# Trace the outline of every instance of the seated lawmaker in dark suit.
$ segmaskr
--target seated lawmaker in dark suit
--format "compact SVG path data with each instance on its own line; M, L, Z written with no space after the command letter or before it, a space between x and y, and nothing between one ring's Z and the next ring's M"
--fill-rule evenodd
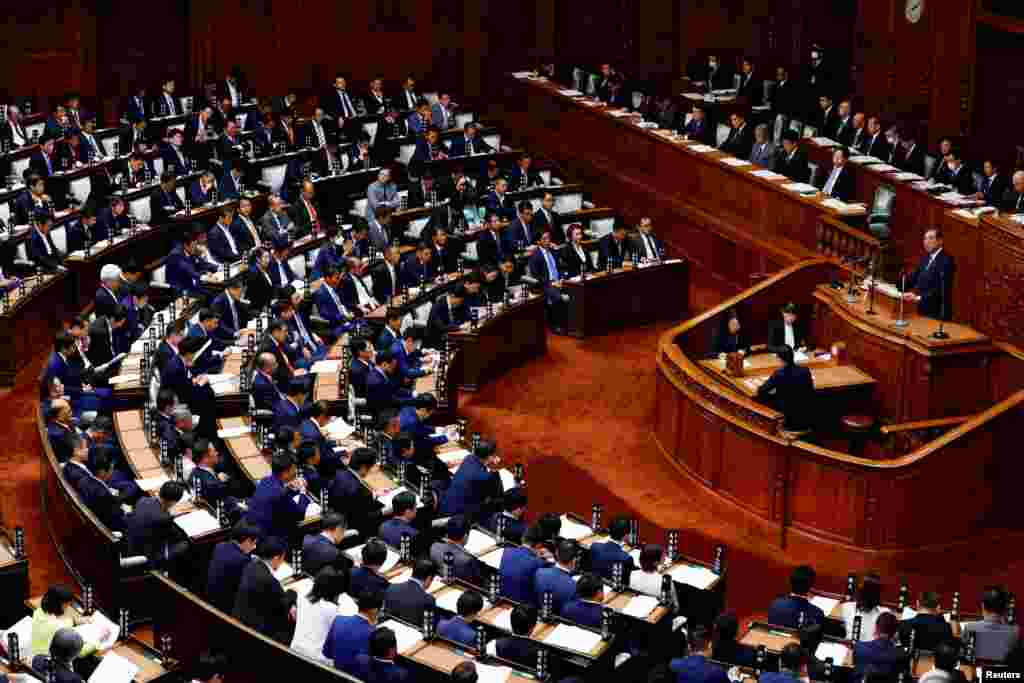
M388 579L379 572L388 558L388 548L381 540L372 538L363 546L360 565L351 570L349 591L350 595L358 596L367 592L379 593L381 597L390 585Z
M917 606L917 612L914 617L900 621L899 626L900 640L904 643L910 643L910 633L914 632L914 648L931 651L935 651L940 644L948 642L953 639L952 627L940 612L940 598L938 594L932 591L926 591L920 595Z
M231 230L234 219L234 209L230 206L222 206L218 222L209 230L207 238L207 245L210 252L217 261L222 264L234 263L242 258L242 251Z
M690 120L686 123L681 132L689 140L696 141L703 144L713 146L715 145L714 131L702 107L698 106L694 106L692 110Z
M500 637L488 644L488 653L532 670L537 667L537 652L541 647L538 642L532 639L531 635L537 623L538 615L536 607L525 604L519 604L511 611L510 620L513 635Z
M455 289L440 298L432 305L428 318L425 343L432 348L439 349L443 345L445 336L450 331L458 330L465 321L466 312L463 306L466 296L465 286L458 284Z
M387 627L377 627L370 638L369 654L357 654L353 661L352 673L355 678L366 683L405 683L411 679L408 670L394 661L398 657L397 646L397 639L393 630Z
M494 190L490 191L485 200L486 208L490 211L495 211L503 220L510 221L516 219L516 209L513 199L507 196L508 181L502 177L497 177L494 182Z
M176 213L184 209L184 205L176 190L176 180L174 174L165 172L161 175L159 188L154 190L150 198L150 222L154 225L160 225L170 222Z
M971 171L963 164L961 154L958 149L954 148L941 163L945 163L947 167L949 176L948 184L952 185L955 191L963 195L969 196L974 195L977 191Z
M756 664L756 648L738 643L737 638L739 631L739 623L734 613L726 611L720 614L715 620L712 643L712 659L744 667L754 668Z
M846 202L852 200L855 190L855 182L853 176L846 167L849 157L848 149L840 147L835 150L832 157L833 167L823 187L822 191L826 196Z
M809 657L813 657L814 650L806 651L798 643L789 643L783 649L779 656L779 671L768 671L761 673L759 683L798 683L803 680L805 665L809 676L811 668L811 663L807 661ZM714 659L720 659L713 654Z
M347 531L345 519L342 515L334 513L326 513L321 524L322 533L306 535L302 543L303 555L302 567L305 573L315 576L320 570L326 567L331 567L348 573L353 568L353 562L341 550L339 546Z
M1024 171L1016 171L1012 177L1012 186L1004 193L1001 204L1000 209L1005 212L1010 213L1017 213L1024 212Z
M637 236L632 239L631 251L638 258L646 258L653 261L661 258L664 251L664 247L661 241L653 232L653 224L650 218L645 216L640 219Z
M273 573L285 562L288 547L279 539L269 538L261 541L256 551L257 559L249 563L243 571L232 613L234 617L247 626L282 643L289 642L290 612L296 601L295 591L285 591Z
M305 517L306 509L311 501L306 495L295 495L303 492L303 485L296 479L297 467L295 458L285 452L274 456L271 461L271 474L260 480L248 504L249 510L246 517L247 521L260 529L266 538L272 537L287 541L295 528Z
M336 617L329 630L321 651L323 656L330 660L336 669L351 674L355 673L355 663L358 656L368 654L371 640L378 614L382 606L382 594L377 591L356 591L354 584L350 583L349 592L356 596L358 613L354 615Z
M482 585L481 580L481 562L464 548L470 531L467 519L461 515L452 515L447 521L445 538L434 543L430 546L429 553L430 557L442 571L442 576L445 565L445 556L451 554L453 562L453 574L456 578L478 586Z
M911 274L907 282L907 288L915 292L904 295L914 297L917 302L918 310L921 314L937 319L952 320L952 292L955 273L955 261L943 248L943 235L941 230L933 228L926 231L924 237L924 246L926 253L916 269Z
M778 369L762 384L758 388L757 397L762 400L771 398L785 418L785 429L793 431L799 431L810 428L813 422L814 402L815 395L812 375L809 369L796 365L792 348L785 346L777 350L777 354L783 363L783 367Z
M893 638L898 628L898 621L896 615L890 612L883 612L876 618L874 639L855 643L853 653L853 663L856 677L861 677L869 671L895 679L898 674L907 670L909 660L907 651L893 642Z
M1004 174L994 160L984 160L983 165L983 176L981 184L978 188L974 198L984 201L987 206L999 207L1005 194L1010 186L1008 175Z
M120 498L110 484L114 469L114 464L108 454L98 453L93 457L92 468L94 476L83 476L79 481L79 494L86 505L109 530L123 533L126 529L126 524Z
M582 574L576 583L576 595L562 606L559 615L564 619L579 625L599 630L601 626L604 596L604 585L601 577L593 573Z
M230 172L224 173L218 185L219 195L222 200L234 199L239 199L241 195L242 184L244 180L242 174L242 170L236 161L230 170Z
M475 451L464 459L443 496L438 509L438 514L442 516L463 515L472 520L489 515L500 502L502 492L500 478L496 470L500 462L494 441L480 441Z
M390 585L384 595L384 609L399 618L411 624L422 625L424 609L435 609L435 623L437 619L436 612L436 600L428 591L439 570L434 562L427 557L421 557L415 561L411 578L403 582Z
M630 519L622 514L613 519L609 525L607 541L593 543L590 548L590 570L602 577L611 581L616 565L621 565L623 581L628 586L631 572L634 568L633 558L622 548L630 528Z
M599 241L599 248L598 271L605 271L610 267L616 269L621 268L624 262L630 255L630 248L626 236L626 225L619 223L614 226L612 233L603 237Z
M533 224L533 208L531 202L523 200L518 203L518 214L511 224L505 227L502 233L502 248L505 253L516 253L539 240L539 234L534 231Z
M180 501L184 493L184 485L176 480L163 483L157 497L145 497L138 501L132 514L126 517L126 538L130 553L134 555L145 555L148 559L151 567L164 567L186 555L188 548L188 542L181 539L183 534L174 523L174 520L169 511Z
M720 150L741 159L745 160L749 158L754 144L754 136L753 127L747 123L745 117L740 113L734 112L730 117L731 130L726 140L719 146Z
M712 342L713 352L715 356L737 352L748 354L751 346L749 338L743 331L738 314L735 310L730 310L723 318L716 330Z
M232 612L244 570L253 561L252 554L259 542L261 535L259 529L245 523L240 523L231 531L231 539L216 544L207 574L206 597L215 607L227 613Z
M523 191L532 187L543 185L543 181L539 173L531 169L532 161L532 157L528 154L524 153L517 161L516 167L508 174L509 190L513 192Z
M528 500L522 488L517 487L504 491L502 502L503 509L495 513L482 522L482 526L497 535L499 524L504 526L503 538L513 543L520 544L527 529L527 525L523 520L526 510ZM499 517L503 519L499 523Z
M539 603L545 593L552 593L552 605L555 611L560 613L563 606L575 596L576 588L572 575L576 569L577 561L578 547L574 540L562 539L557 543L556 564L544 566L536 570L533 580L534 594Z
M29 259L41 269L47 271L54 271L63 267L65 254L57 248L50 233L52 220L48 213L36 213L35 218L35 226L30 232L27 254Z
M764 95L764 82L755 72L755 66L750 58L745 58L742 63L739 85L737 96L748 98L750 106L761 106Z
M822 609L811 603L808 597L813 586L816 576L814 569L806 564L794 568L790 576L790 593L775 599L769 607L767 617L768 623L793 628L797 628L801 621L805 624L823 624L826 618Z
M794 350L799 350L808 346L806 327L798 316L798 309L795 304L789 303L781 307L781 317L774 320L769 329L769 347L776 348L788 345Z
M483 609L483 597L475 591L465 591L459 596L456 606L456 615L452 618L440 620L438 626L438 636L463 646L476 647L477 629L473 627L471 623Z
M464 129L464 134L455 138L451 141L451 156L466 156L474 154L482 154L495 151L483 138L479 133L478 124L472 123L467 123Z
M356 448L352 453L348 468L340 468L331 482L328 491L330 508L344 515L348 521L350 528L355 529L366 538L377 534L382 518L383 503L375 499L365 478L377 462L376 452L368 448Z
M680 683L728 683L726 672L721 666L712 663L707 660L711 655L710 638L707 628L702 625L691 627L687 635L690 653L687 657L672 659L669 665L670 670L675 673Z
M502 240L501 218L498 213L489 210L484 219L484 229L479 235L477 242L477 256L480 264L498 264L506 255Z
M877 116L870 116L867 122L867 136L863 146L863 150L864 154L884 160L888 158L890 151L889 144L883 131L880 120Z
M561 269L566 278L576 277L585 272L594 272L595 268L589 254L582 245L583 235L582 225L574 224L567 229L568 242L562 247L560 255Z
M799 135L794 130L785 130L782 135L782 148L778 153L775 167L775 171L796 182L808 183L811 179L811 173L806 156L799 144Z
M565 243L565 235L562 225L562 217L554 210L555 198L551 193L545 191L539 208L533 212L532 221L533 234L539 235L546 231L551 233L552 242L559 245Z
M127 310L119 304L114 309L110 316L97 316L90 325L89 332L89 347L86 355L93 366L100 366L108 364L119 354L128 352L130 344L122 331L127 321Z

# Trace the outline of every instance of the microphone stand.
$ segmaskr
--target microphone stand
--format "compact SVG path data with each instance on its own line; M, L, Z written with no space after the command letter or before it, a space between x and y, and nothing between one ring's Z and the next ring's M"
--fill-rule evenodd
M904 317L904 311L905 277L905 273L902 269L899 275L900 279L900 285L899 290L900 294L899 305L899 315L894 324L897 328L905 328L909 323Z
M949 334L944 331L944 320L946 313L945 291L944 276L944 271L940 270L939 274L940 280L940 321L938 329L931 335L933 339L944 340L949 338Z
M850 273L847 291L847 303L850 304L856 303L857 299L855 292L855 284L856 272L854 269L854 261L850 260Z
M870 275L870 283L868 287L867 298L867 306L866 315L873 315L877 313L873 307L876 283L875 270L875 262L873 258L869 263L867 270Z

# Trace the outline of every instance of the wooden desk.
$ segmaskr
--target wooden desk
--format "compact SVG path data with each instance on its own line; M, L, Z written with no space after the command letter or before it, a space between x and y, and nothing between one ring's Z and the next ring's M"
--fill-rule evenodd
M39 357L40 349L52 349L54 335L61 327L64 321L79 310L73 297L73 279L69 271L27 277L24 295L18 288L6 296L7 305L1 304L3 311L0 315L0 386L13 386L18 372Z
M24 553L24 547L18 555L15 543L16 529L9 529L0 520L0 619L7 625L13 624L24 615L24 600L29 597L29 558Z
M728 374L725 369L725 362L719 359L705 360L700 363L717 375L721 380L729 383L750 398L756 397L759 388L782 363L774 353L765 353L748 357L749 363L745 369L744 377L736 377ZM815 391L826 391L873 385L877 381L853 365L838 365L831 361L822 361L812 358L809 362L800 364L811 370Z
M575 278L563 281L563 291L570 295L568 332L571 336L582 338L604 334L613 329L629 325L634 326L665 319L680 319L685 315L687 300L687 275L686 264L677 258L660 264L616 270L609 274L601 272L582 280Z
M457 344L458 348L448 379L449 387L456 387L462 391L473 392L478 390L487 382L511 369L545 353L547 328L544 297L540 295L531 295L525 301L519 300L507 306L496 307L494 317L486 320L474 331L465 329L448 334L449 341ZM449 402L457 404L457 400L449 395Z

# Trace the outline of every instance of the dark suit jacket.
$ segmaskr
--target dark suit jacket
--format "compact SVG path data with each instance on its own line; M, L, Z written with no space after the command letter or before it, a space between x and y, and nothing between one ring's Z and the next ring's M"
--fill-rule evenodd
M29 259L41 268L45 270L55 270L63 261L63 254L57 248L50 233L48 233L44 236L37 230L30 230L30 236L27 248L27 254ZM46 248L47 243L49 246L49 252Z
M796 365L778 368L758 389L758 398L774 397L774 401L785 417L785 425L787 429L798 430L809 427L813 422L814 403L815 395L812 376L809 369Z
M986 205L996 207L1000 205L1005 194L1009 188L1009 180L1006 174L998 173L991 178L987 177L983 177L982 184L978 191L983 193Z
M246 517L248 521L261 529L265 535L287 540L295 526L305 518L305 511L309 501L307 497L300 495L298 504L294 500L296 494L290 489L286 489L278 478L270 475L260 480L248 504L249 510Z
M490 145L483 140L482 136L476 135L473 139L471 144L467 144L466 136L458 136L451 141L451 156L466 156L472 152L478 154L495 151Z
M218 223L209 229L207 240L207 245L210 251L216 260L221 263L232 263L240 259L242 256L238 242L236 240L233 249L224 231L230 233L231 227ZM234 234L230 236L234 241Z
M360 482L355 474L347 468L342 468L335 476L330 485L328 495L331 509L345 515L350 527L357 530L366 537L374 535L380 527L382 504L374 498L369 489Z
M848 201L853 197L855 188L855 182L852 173L844 167L840 172L833 185L829 196L844 201ZM826 184L827 185L829 176L824 177L823 191Z
M626 257L630 250L629 243L625 239L619 242L614 239L613 235L610 234L603 237L599 240L599 248L598 271L605 271L610 258L612 263L613 267L621 267L623 261Z
M352 671L353 676L366 683L404 683L409 680L409 674L407 670L394 662L375 658L367 654L359 654L355 656Z
M141 554L153 561L158 561L162 558L164 551L179 535L174 524L173 517L163 509L158 498L152 497L144 497L136 504L133 514L126 517L126 538L133 554Z
M813 122L818 130L818 135L830 137L834 135L838 124L838 113L837 109L834 105L827 112L823 110L819 112L818 116Z
M800 596L786 595L775 599L769 607L767 619L769 623L796 629L800 621L799 614L804 614L804 624L824 624L826 618L824 612L818 607L810 603L810 601Z
M570 244L566 244L560 250L560 267L566 278L578 276L583 272L593 272L594 268L589 255L585 249L583 249L583 258L580 257Z
M753 127L750 123L746 123L741 129L732 128L730 132L729 136L722 144L719 149L741 159L745 160L749 158L754 142L754 136Z
M964 195L971 195L978 191L975 185L971 171L965 165L961 164L956 174L950 173L950 183L957 192Z
M485 202L487 209L497 212L503 220L513 221L516 217L516 209L512 199L506 194L500 198L496 192L492 191L487 195Z
M869 641L856 643L854 647L853 658L855 676L860 677L870 667L877 673L895 678L899 672L906 669L908 662L908 656L906 651L887 640L877 639Z
M785 345L785 325L781 316L773 320L769 329L769 346L774 347L780 347ZM809 345L805 327L799 319L793 327L795 345L794 349Z
M778 154L775 171L789 178L795 182L809 183L811 179L811 174L806 155L802 149L798 148L794 151L791 159L785 150L780 148Z
M323 568L329 566L348 572L352 569L353 563L339 548L326 537L321 534L307 534L302 543L303 554L303 571L314 576Z
M559 244L564 243L566 237L561 224L563 220L557 211L550 211L550 221L547 214L543 210L539 209L534 212L531 226L533 234L539 239L545 232L551 232L552 243Z
M797 87L791 79L777 84L772 93L772 103L775 113L787 116L792 116L797 110L798 106L798 101L800 96Z
M888 141L886 140L884 132L880 131L877 135L873 137L865 133L865 140L863 144L864 154L876 157L882 159L887 159L890 151Z
M623 568L623 582L628 586L630 573L634 566L634 562L628 553L624 551L620 545L609 540L592 544L590 550L591 571L607 579L611 580L615 564L621 563Z
M712 654L713 659L745 667L754 668L756 665L756 650L752 647L741 644L735 641L723 641L715 644Z
M86 505L110 531L124 531L126 527L124 514L120 506L120 500L99 480L93 477L82 476L79 482L79 493Z
M902 170L924 176L924 153L920 146L916 145L908 154L904 150L901 163L899 166Z
M565 603L560 611L560 616L564 619L580 625L596 629L600 629L602 618L602 613L603 605L576 598Z
M669 667L677 676L676 680L682 683L728 683L729 680L724 669L707 661L703 655L692 655L687 657L671 660Z
M920 295L921 299L918 303L918 309L921 314L937 319L942 318L946 320L952 320L952 292L955 273L955 260L943 248L935 257L929 268L930 257L926 254L908 280L908 287L914 290ZM944 301L945 315L943 316L943 297Z
M294 602L295 592L286 593L280 584L263 561L256 560L249 563L243 570L232 613L239 621L269 637L285 642L289 629L289 610Z
M410 623L418 626L423 623L423 611L428 608L436 608L436 601L434 597L423 589L416 580L411 579L404 582L390 585L384 596L384 609L390 613ZM435 624L438 619L435 610Z
M903 643L908 644L911 631L915 632L913 648L934 651L938 644L952 640L953 636L951 625L942 615L919 613L910 619L901 621L899 625L900 636Z
M540 599L545 593L552 592L552 604L555 612L560 613L564 605L574 598L576 591L576 584L572 577L562 568L555 566L546 566L535 571L533 584L536 596Z
M116 354L127 350L124 346L123 337L118 330L113 329L109 318L100 316L96 318L89 326L89 343L88 356L91 363L95 366L103 365L111 361Z
M513 253L517 252L519 243L531 244L537 239L532 229L532 222L528 225L524 224L520 218L517 218L502 231L503 249L506 253Z
M156 188L150 198L151 223L154 225L160 225L171 221L171 216L178 211L182 210L184 206L177 192L166 193L160 188Z
M499 231L497 238L488 229L480 234L477 240L477 251L478 259L481 264L497 264L504 258L505 252L501 238L501 234Z
M747 76L741 73L740 76L740 85L737 95L748 98L751 106L759 106L762 102L764 95L764 82L755 73L751 73L748 80Z
M398 266L394 267L393 283L391 272L385 262L380 262L373 270L371 274L373 283L373 296L380 303L385 303L392 297L398 294L396 290L400 287L401 279L401 272Z
M462 323L458 309L449 310L447 297L441 296L432 305L428 318L426 333L426 340L428 345L438 348L446 332Z
M235 600L242 577L244 571L252 561L252 557L241 549L238 544L233 541L224 541L216 545L208 570L206 593L208 600L216 607L227 613L231 612L235 604ZM306 560L304 556L304 566Z
M349 594L358 596L361 593L367 591L374 591L383 594L391 585L387 579L379 574L365 567L360 566L352 568L350 577Z
M487 469L475 455L469 455L463 460L442 499L439 508L439 514L443 516L462 514L473 520L479 518L482 513L489 513L486 507L489 500L495 500L500 497L502 490L499 475Z

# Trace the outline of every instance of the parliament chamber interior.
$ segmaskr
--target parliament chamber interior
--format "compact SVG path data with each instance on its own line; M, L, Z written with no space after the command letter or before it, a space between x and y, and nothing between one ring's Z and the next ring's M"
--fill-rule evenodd
M1024 8L1007 0L682 0L378 2L183 0L140 7L125 0L46 1L5 7L0 102L0 429L8 440L0 455L0 682L174 683L228 681L477 682L947 683L1024 676L1014 591L1024 580L1015 423L1024 412L1024 141L1010 136L1024 115L1024 85L1008 76L1024 54Z

